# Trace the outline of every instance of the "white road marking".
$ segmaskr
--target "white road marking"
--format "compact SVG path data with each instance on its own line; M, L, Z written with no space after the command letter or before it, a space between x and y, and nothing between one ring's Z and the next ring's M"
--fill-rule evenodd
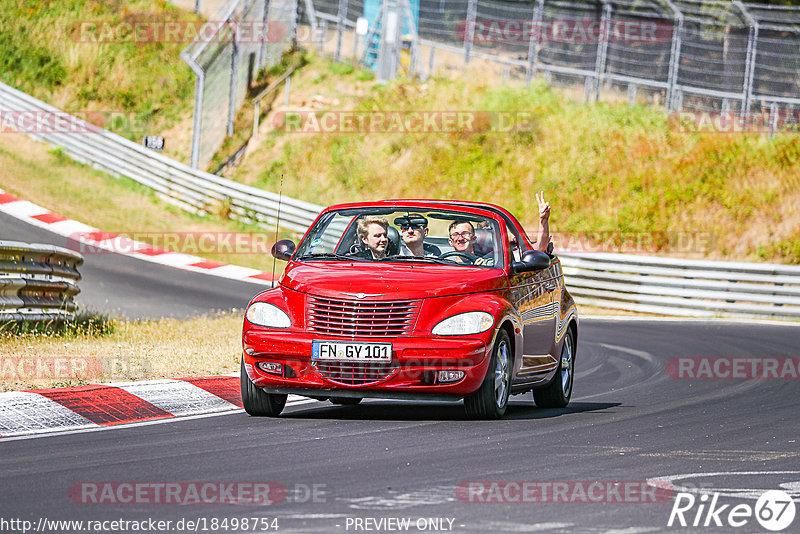
M745 472L729 471L728 472L694 473L663 476L648 478L647 483L652 486L662 487L666 484L671 485L675 492L680 492L711 495L716 494L723 496L746 499L757 500L768 488L730 488L708 487L682 486L675 482L695 478L704 478L724 476L728 477L735 476L753 476L762 477L766 475L800 475L800 471L749 471ZM788 488L793 498L800 498L800 485Z

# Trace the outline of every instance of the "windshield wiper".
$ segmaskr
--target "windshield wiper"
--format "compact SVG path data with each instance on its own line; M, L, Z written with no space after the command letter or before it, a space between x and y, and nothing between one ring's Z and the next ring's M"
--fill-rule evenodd
M393 255L382 258L380 261L403 261L422 262L439 264L444 265L454 265L454 262L452 262L429 256L424 257L420 256Z
M313 253L309 254L306 254L299 257L298 260L319 259L340 259L350 261L370 261L370 260L356 256L349 256L336 253Z

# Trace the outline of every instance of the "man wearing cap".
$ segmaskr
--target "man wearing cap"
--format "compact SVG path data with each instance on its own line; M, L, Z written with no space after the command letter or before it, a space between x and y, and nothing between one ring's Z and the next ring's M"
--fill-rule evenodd
M402 234L403 242L400 248L400 255L407 256L439 256L441 253L440 249L434 245L424 242L425 237L428 235L428 220L422 215L418 213L410 213L404 217L399 218L399 221L395 221L400 227Z

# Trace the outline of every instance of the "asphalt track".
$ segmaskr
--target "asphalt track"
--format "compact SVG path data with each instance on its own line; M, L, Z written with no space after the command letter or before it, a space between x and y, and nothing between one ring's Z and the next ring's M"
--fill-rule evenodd
M244 309L251 298L261 290L258 285L164 266L117 254L101 253L84 255L85 262L79 269L83 279L79 282L80 293L75 299L77 303L85 308L131 319L170 317L185 318L219 310ZM4 213L0 213L0 240L10 240L31 243L44 243L68 248L67 238L21 221Z
M466 421L460 404L369 401L351 408L315 401L289 406L279 419L254 418L240 412L219 416L17 440L0 440L0 518L31 520L171 520L206 520L206 532L232 532L230 518L278 518L279 532L417 532L430 525L427 518L444 518L439 532L660 532L666 530L674 499L654 503L624 502L586 503L571 495L570 502L522 502L511 493L508 503L473 503L456 489L469 481L567 482L573 486L594 481L643 481L660 476L684 487L720 492L719 505L753 504L762 490L784 488L797 498L800 488L800 450L797 445L800 380L672 379L665 369L670 358L683 356L796 357L800 339L800 327L734 323L584 320L580 328L574 399L567 409L537 409L529 395L514 397L505 419L498 421ZM112 503L86 504L68 494L76 482L276 482L288 488L287 499L272 505ZM753 517L735 532L766 532ZM687 532L732 532L732 527L675 528ZM407 531L394 523L374 523L379 519L411 520ZM229 519L228 528L211 529L212 518ZM800 532L800 512L786 532ZM691 525L697 506L685 515ZM306 494L317 484L316 500Z

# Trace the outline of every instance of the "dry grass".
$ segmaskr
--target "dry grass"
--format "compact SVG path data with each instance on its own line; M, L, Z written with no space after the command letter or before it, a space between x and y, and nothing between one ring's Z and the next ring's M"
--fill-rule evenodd
M183 321L171 319L148 321L114 321L115 331L107 336L82 335L63 337L58 336L26 335L20 336L0 335L0 391L69 386L106 382L202 376L233 373L239 370L242 320L240 314L229 313L208 317L204 316Z
M232 179L275 191L284 173L284 194L322 204L384 198L451 198L493 202L511 209L530 230L536 228L537 208L532 193L544 189L553 207L551 230L554 234L618 233L639 235L653 244L647 251L627 250L621 240L600 250L743 261L800 262L800 136L782 134L772 139L760 134L700 134L687 131L657 108L611 102L584 104L567 91L551 89L538 81L528 88L522 83L499 85L497 75L476 64L470 75L460 79L434 78L424 83L400 78L380 86L313 56L310 65L293 78L290 110L410 111L429 110L525 111L534 114L533 128L520 132L402 134L398 133L304 133L264 132L263 141L231 175Z

